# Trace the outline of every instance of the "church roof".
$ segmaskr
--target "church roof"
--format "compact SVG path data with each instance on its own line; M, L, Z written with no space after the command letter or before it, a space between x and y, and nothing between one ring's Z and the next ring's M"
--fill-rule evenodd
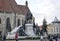
M27 6L21 5L16 5L18 4L14 1L16 0L0 0L0 12L11 12L23 14L26 14L29 8Z
M23 14L25 13L26 15L28 11L30 11L28 7L23 5L18 5Z

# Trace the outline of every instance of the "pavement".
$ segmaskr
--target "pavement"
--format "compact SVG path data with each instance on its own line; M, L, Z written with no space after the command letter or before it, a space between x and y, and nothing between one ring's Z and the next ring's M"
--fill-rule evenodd
M21 41L41 41L39 40L18 40ZM6 40L9 41L17 41L15 40Z
M17 40L20 41L41 41L39 40ZM15 40L6 40L9 41L17 41ZM45 41L46 41L46 40L45 39Z

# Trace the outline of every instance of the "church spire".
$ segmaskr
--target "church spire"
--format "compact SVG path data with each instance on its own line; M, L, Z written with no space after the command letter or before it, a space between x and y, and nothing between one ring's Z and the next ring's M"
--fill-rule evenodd
M25 3L28 8L28 1L26 0L26 3Z

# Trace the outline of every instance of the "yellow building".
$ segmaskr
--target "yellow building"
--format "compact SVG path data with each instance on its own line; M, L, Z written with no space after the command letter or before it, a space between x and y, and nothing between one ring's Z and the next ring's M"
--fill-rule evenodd
M53 24L48 24L47 29L48 34L54 34L54 28Z
M59 22L56 16L54 20L52 23L48 24L47 28L48 34L60 34L60 20Z

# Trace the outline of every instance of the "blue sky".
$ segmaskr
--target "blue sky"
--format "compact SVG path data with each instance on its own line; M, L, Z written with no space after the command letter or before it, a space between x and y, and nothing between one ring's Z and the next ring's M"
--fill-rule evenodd
M54 19L55 15L58 19L59 21L60 19L60 0L28 0L26 1L28 1L28 6L30 10L35 18L35 22L39 24L37 25L42 25L43 19L46 18L47 22L47 23L51 23ZM25 5L25 2L26 0L20 0L16 0L17 4L21 5Z

